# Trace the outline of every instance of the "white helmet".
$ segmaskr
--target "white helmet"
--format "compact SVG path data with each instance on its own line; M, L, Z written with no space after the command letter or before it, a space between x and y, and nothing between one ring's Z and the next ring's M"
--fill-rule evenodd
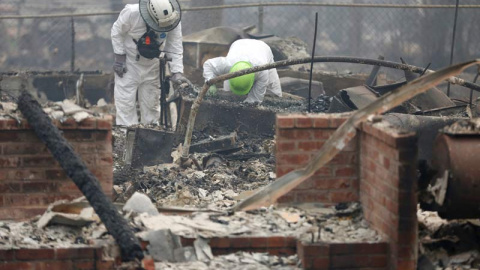
M181 13L179 3L175 0L139 0L140 13L145 21L153 30L161 32L167 32L171 30L177 26L180 21L181 17Z

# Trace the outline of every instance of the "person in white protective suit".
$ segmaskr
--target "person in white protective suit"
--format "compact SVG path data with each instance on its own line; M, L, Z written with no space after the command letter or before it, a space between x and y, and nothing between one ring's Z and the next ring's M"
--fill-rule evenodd
M136 108L137 90L141 117L141 122L146 124L159 122L160 112L160 104L159 59L154 57L160 55L160 50L166 53L172 60L169 64L172 75L171 80L175 84L190 83L183 75L183 47L182 43L181 12L177 0L140 0L139 4L127 4L113 25L111 31L112 44L115 57L113 68L115 72L115 79L114 98L116 109L116 125L129 126L138 124L138 118ZM136 47L139 41L149 46L156 45L152 47L148 47L147 51L156 51L155 56L145 53L141 53L140 46Z
M219 57L207 60L203 66L203 77L207 81L216 77L230 72L234 72L239 70L267 64L274 62L273 54L269 46L264 41L249 39L241 39L236 41L232 44L226 57ZM231 91L235 94L240 95L248 95L244 102L252 103L256 102L261 103L267 91L272 93L277 96L282 97L282 92L279 78L276 68L245 75L225 81L224 82L224 91Z

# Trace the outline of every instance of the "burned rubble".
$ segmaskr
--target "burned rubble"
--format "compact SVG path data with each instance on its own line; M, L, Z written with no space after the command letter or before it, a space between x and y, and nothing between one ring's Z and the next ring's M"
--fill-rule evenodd
M107 196L98 192L92 197L91 185L85 193L86 197L70 201L63 200L52 203L43 214L24 221L0 221L0 248L10 250L31 249L86 248L98 245L107 246L106 256L112 260L131 260L118 269L135 269L143 256L153 264L149 269L283 269L314 268L307 260L310 255L315 262L327 262L330 269L337 263L343 268L354 267L348 263L356 263L376 269L398 268L397 256L406 254L418 269L478 269L480 265L480 224L478 220L477 186L472 163L460 162L450 149L439 149L438 136L461 141L465 155L475 153L480 126L474 104L451 99L432 83L423 81L422 93L413 98L398 90L418 91L409 82L415 78L410 70L420 73L421 68L390 62L382 63L405 70L405 81L377 85L378 67L368 76L332 76L336 83L327 83L328 72L314 74L312 93L308 87L309 64L297 64L283 69L282 86L285 90L282 98L267 95L261 104L242 103L243 98L223 91L221 83L217 82L218 91L208 92L203 101L189 147L188 163L183 160L182 144L185 130L190 120L189 113L201 90L197 85L192 88L178 89L177 118L176 128L157 125L111 126L113 181L112 205ZM53 122L82 124L86 119L115 113L112 104L101 99L93 106L77 92L77 99L43 103L43 111ZM294 143L284 145L297 156L288 162L307 164L305 168L284 173L277 168L278 149L277 114L297 116L284 122ZM307 62L309 56L304 42L295 38L266 37L278 60ZM317 172L323 165L328 172L301 188L309 195L304 202L272 203L287 194ZM416 175L409 175L415 194L414 206L400 183L397 187L387 181L390 176L381 167L398 172L415 171ZM20 124L24 120L14 97L1 96L1 119L13 119ZM348 141L358 142L375 133L383 141L378 148L364 152L366 146L360 145L345 156L341 148L352 148ZM204 33L187 39L195 53L189 56L198 70ZM135 158L152 150L157 143L169 161L146 158L135 163ZM140 131L171 136L171 141L148 141ZM412 163L405 164L388 156L391 152L398 156L412 154ZM414 131L419 143L410 149L402 144L413 141L403 139ZM368 169L373 168L373 182L362 181L370 174L358 163L365 158ZM216 40L219 52L227 50L230 40ZM73 169L66 170L75 182L79 176L71 171L87 172L87 168ZM397 214L409 211L415 214L415 223ZM372 62L376 60L342 57L341 61ZM348 113L324 118L314 118L317 113ZM332 194L320 193L312 195L319 186L333 190ZM403 235L404 231L415 232L413 245L404 244L413 237ZM359 130L370 128L371 134L363 133L353 140ZM448 70L451 76L464 66L455 66ZM468 167L460 174L455 162ZM233 30L228 28L216 28L213 33ZM328 57L317 57L318 62L331 61ZM385 142L401 147L390 149L385 146ZM445 79L432 74L437 83ZM379 200L382 208L371 208ZM203 83L198 71L193 76ZM281 244L277 246L269 245L279 239ZM293 192L293 201L302 196ZM319 141L313 144L306 140L315 138ZM468 156L468 162L474 161L476 156ZM466 82L450 77L451 82ZM425 68L421 76L432 72ZM77 83L82 86L83 73ZM101 162L103 158L95 158L93 162ZM332 167L326 164L334 158ZM265 246L253 241L260 239ZM340 162L351 162L344 167ZM249 35L244 31L238 35Z

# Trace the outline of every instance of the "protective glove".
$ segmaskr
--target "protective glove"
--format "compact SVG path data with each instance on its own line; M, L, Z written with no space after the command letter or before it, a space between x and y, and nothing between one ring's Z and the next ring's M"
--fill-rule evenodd
M115 61L113 65L113 69L116 74L120 77L122 78L124 73L128 72L127 71L126 66L126 55L123 55L115 54Z
M217 92L217 88L215 84L214 84L210 86L207 93L208 96L215 96Z
M175 84L180 85L184 83L188 84L188 88L189 87L193 88L193 84L182 74L184 73L173 73L173 75L171 77L171 81Z

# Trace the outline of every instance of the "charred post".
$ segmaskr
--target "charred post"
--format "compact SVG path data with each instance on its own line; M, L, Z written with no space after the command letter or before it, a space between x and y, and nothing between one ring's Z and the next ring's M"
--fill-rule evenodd
M136 238L132 229L116 209L113 204L102 191L100 184L96 177L90 172L83 161L74 151L72 147L62 135L61 131L54 125L36 100L28 93L24 91L20 96L18 100L18 107L40 140L44 142L54 157L84 195L100 218L109 232L114 238L121 249L123 261L132 261L136 259L142 259L144 256L139 242Z

